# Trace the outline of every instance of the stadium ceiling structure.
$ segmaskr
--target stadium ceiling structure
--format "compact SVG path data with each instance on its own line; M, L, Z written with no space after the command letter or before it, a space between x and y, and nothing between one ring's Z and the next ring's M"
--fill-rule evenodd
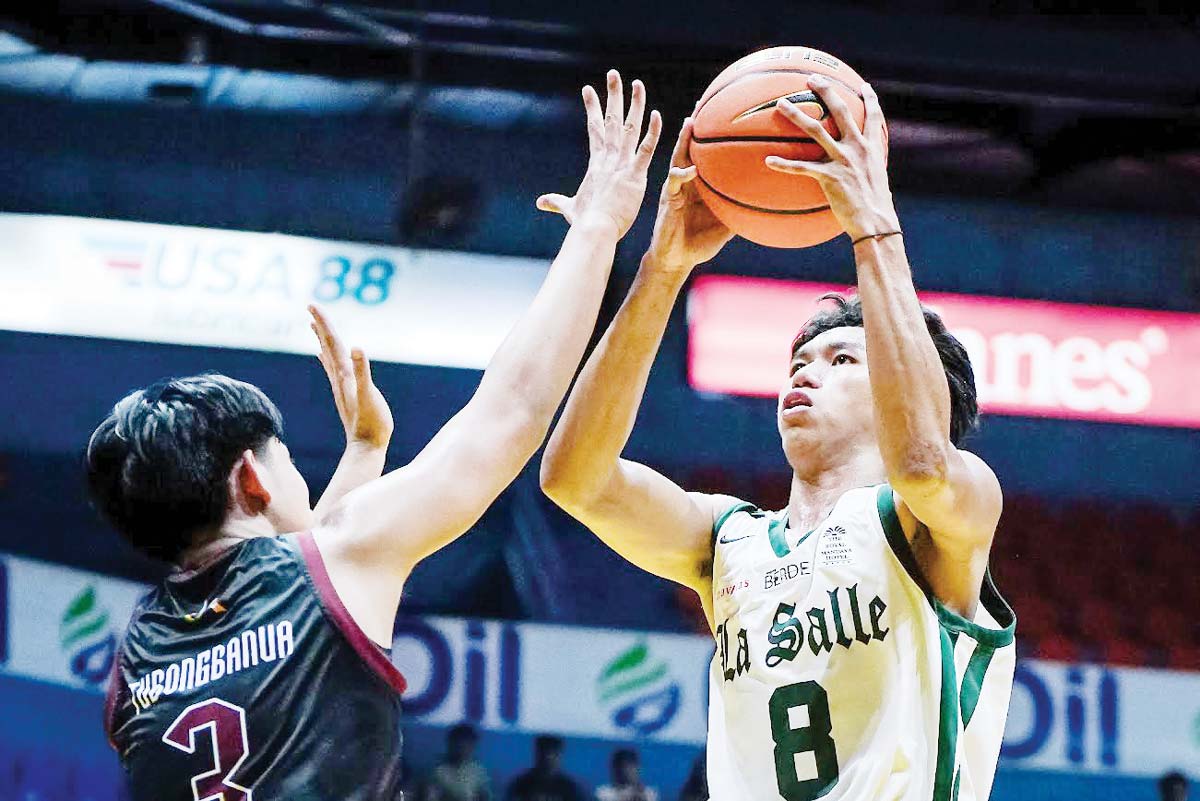
M12 34L0 62L0 90L99 100L174 103L317 113L447 114L483 126L571 124L577 87L611 65L646 81L667 119L680 118L721 67L748 51L773 44L804 43L836 53L873 81L888 111L896 185L940 191L1018 192L1057 201L1195 212L1200 206L1200 34L1194 9L1158 1L1109 16L1112 5L1076 0L1007 3L1002 11L982 2L857 2L803 5L781 15L776 4L741 2L735 15L720 0L670 0L650 6L638 0L575 4L537 0L506 3L484 0L322 2L299 0L65 0L5 13L2 26Z

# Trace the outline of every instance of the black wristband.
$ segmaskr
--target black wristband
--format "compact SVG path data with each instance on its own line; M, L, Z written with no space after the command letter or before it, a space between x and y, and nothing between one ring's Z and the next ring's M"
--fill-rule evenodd
M871 239L877 240L897 235L903 235L903 230L896 230L894 231L886 232L866 235L853 240L852 241L852 247L866 240Z

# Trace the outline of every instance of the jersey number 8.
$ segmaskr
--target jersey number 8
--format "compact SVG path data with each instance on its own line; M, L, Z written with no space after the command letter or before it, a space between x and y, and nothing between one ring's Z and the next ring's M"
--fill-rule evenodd
M811 801L827 794L837 782L839 773L835 745L830 735L832 729L827 694L816 681L806 681L776 688L768 703L778 787L781 796L788 801ZM800 780L796 756L812 751L816 769L816 778ZM808 725L794 728L791 721L791 709L807 708Z

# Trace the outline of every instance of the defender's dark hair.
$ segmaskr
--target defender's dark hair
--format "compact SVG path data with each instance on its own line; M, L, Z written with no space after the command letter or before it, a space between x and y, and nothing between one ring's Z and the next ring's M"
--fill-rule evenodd
M941 360L949 386L951 405L950 439L956 446L972 430L978 426L979 417L976 388L973 371L966 349L947 329L939 315L922 305L925 322ZM824 332L840 327L863 327L861 299L855 296L849 298L837 293L825 294L820 300L832 300L837 307L819 312L806 323L793 342L791 350L794 357L798 349Z
M276 406L258 387L218 374L211 373L185 378L165 379L126 395L100 424L89 440L86 456L88 490L95 508L134 546L151 557L174 562L191 543L196 532L219 527L224 521L228 504L227 478L240 454L247 449L259 452L272 437L282 437L282 418Z

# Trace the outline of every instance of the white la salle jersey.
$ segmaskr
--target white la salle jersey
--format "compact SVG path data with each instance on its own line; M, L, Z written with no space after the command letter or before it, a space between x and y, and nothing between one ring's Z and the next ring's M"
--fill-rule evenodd
M842 495L828 517L810 533L790 531L784 511L768 513L743 502L733 506L714 525L713 585L717 648L710 670L708 778L711 801L984 801L990 794L1007 714L1015 663L1015 617L987 576L975 620L967 620L940 605L923 580L897 517L892 489L884 486L854 489Z

